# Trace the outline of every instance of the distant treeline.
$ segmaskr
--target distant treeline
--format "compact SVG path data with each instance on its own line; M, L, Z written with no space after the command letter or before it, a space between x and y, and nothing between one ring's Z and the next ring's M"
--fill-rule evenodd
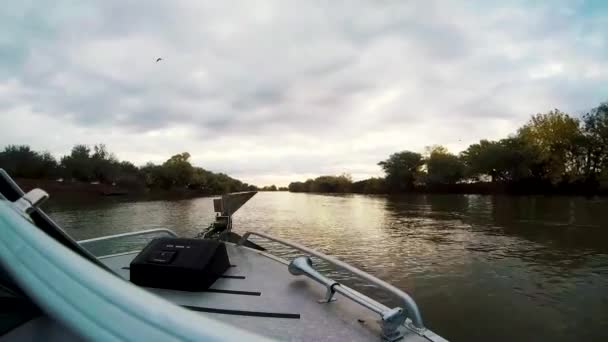
M540 193L589 194L608 193L608 103L604 103L578 119L556 109L547 113L533 115L531 119L513 135L497 141L482 140L456 155L441 146L428 146L424 154L408 151L397 152L377 164L385 171L385 178L373 178L353 183L348 175L336 176L323 176L303 182L293 182L288 186L291 192L365 193L443 192L466 193L491 193L496 192L519 193Z
M0 152L0 168L4 169L13 177L17 177L33 179L56 179L65 182L97 182L122 187L127 189L142 188L170 190L175 189L184 189L199 190L204 193L215 194L240 191L257 190L255 186L249 185L222 173L215 173L199 167L192 166L189 160L190 154L186 152L173 156L160 165L149 163L141 167L136 167L133 163L126 161L119 161L102 143L91 147L84 145L77 145L73 147L70 154L64 156L57 160L48 152L38 152L25 145L9 145Z
M261 188L257 189L260 191L288 191L288 188L286 187L278 187L277 189L277 186L273 184L274 185L269 186L265 186Z

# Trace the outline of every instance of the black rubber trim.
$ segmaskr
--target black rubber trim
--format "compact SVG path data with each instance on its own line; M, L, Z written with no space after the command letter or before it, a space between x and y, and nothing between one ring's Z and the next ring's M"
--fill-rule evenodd
M242 295L257 296L261 296L261 292L247 291L232 290L212 289L208 289L203 291L205 292L222 293L227 294Z
M0 313L4 313L25 312L30 313L34 315L40 315L41 313L40 309L36 307L34 303L32 303L29 299L25 298L4 297L0 297Z
M130 267L123 267L120 269L129 270L130 270Z
M265 312L236 310L201 307L182 305L182 307L186 308L193 311L212 313L224 314L231 315L250 316L257 317L278 318L295 319L300 319L300 314L288 313Z

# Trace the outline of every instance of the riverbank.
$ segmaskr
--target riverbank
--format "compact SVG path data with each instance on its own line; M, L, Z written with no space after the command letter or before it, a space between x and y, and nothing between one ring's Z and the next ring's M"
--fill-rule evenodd
M383 179L375 178L355 182L343 181L333 181L341 177L324 176L316 179L324 178L324 182L308 181L306 183L298 182L290 184L289 192L316 193L345 193L368 194L406 194L410 193L421 194L460 194L509 195L520 196L535 195L584 196L608 196L608 184L602 184L598 182L565 182L558 184L553 184L549 182L542 182L535 180L524 180L516 182L472 182L468 183L416 185L407 190L399 191L390 188Z
M68 201L80 200L93 201L100 201L121 198L135 200L160 200L183 199L210 196L215 194L201 190L189 189L172 189L168 190L160 189L153 189L142 187L136 187L130 188L94 182L92 183L73 181L60 181L45 179L16 178L15 181L25 192L35 188L39 188L44 190L50 195L53 200Z

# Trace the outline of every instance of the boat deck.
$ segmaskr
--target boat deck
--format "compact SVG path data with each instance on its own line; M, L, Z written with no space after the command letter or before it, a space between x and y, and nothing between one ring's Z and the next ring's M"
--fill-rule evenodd
M336 301L329 303L321 303L317 301L325 296L325 287L303 276L294 276L289 273L285 261L263 252L227 243L227 249L232 267L205 292L188 292L150 288L145 289L176 304L184 306L201 314L239 327L257 334L275 339L297 341L381 341L381 332L378 315L336 293ZM102 257L101 261L125 279L129 281L129 266L131 261L138 253L134 252L114 256ZM404 328L405 334L403 341L426 341L427 339Z

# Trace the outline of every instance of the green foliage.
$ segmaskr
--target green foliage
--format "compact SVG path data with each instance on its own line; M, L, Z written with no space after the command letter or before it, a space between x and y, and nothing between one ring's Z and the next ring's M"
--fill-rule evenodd
M582 133L579 120L571 117L567 114L556 109L545 114L535 114L526 125L519 129L518 135L525 143L538 151L539 155L539 160L544 166L544 176L554 183L560 182L567 176L579 176L584 166L580 163L585 163L580 157L585 144L585 139Z
M465 171L465 166L461 159L454 155L448 152L446 148L441 146L436 146L429 149L429 156L426 160L427 174L427 184L453 184L459 181L464 177Z
M352 182L351 176L347 174L343 174L338 176L321 176L314 179L315 180L310 179L303 183L301 182L293 182L289 184L288 189L292 192L308 192L331 193L344 193L349 192Z
M493 181L498 177L501 166L501 156L504 152L499 143L494 141L482 140L477 144L471 144L466 150L461 153L461 158L467 167L468 176L472 178L478 178L484 175L491 176Z
M404 150L403 152L394 153L386 160L378 163L382 168L386 175L386 183L390 190L399 192L406 191L413 189L416 179L421 175L421 169L424 164L424 160L421 154Z
M217 194L244 191L257 191L256 187L232 178L225 174L212 172L199 167L193 167L189 161L190 155L186 152L173 156L161 165L155 165L151 163L146 164L141 170L147 186L151 188L171 189L176 188L196 190L212 194Z
M120 186L128 188L144 188L144 182L140 173L140 169L130 162L126 161L122 161L117 164L117 172L115 176L115 183Z
M92 177L93 179L103 183L111 183L116 179L120 168L120 164L116 158L112 153L108 152L106 146L103 144L94 145L93 152L88 162L92 169Z
M184 187L188 186L193 177L194 171L192 166L189 161L190 155L187 151L173 156L169 159L162 165L164 173L164 175L167 179L166 180L171 187Z
M353 182L351 186L351 191L356 193L375 194L379 194L386 193L387 191L385 180L381 178L369 178L369 179Z
M4 169L10 174L16 177L33 178L48 178L55 177L58 172L58 164L54 157L49 152L38 152L31 150L29 146L23 145L8 145L0 154L0 168Z
M288 185L288 190L291 192L309 192L309 188L307 186L304 182L293 182Z
M186 152L174 155L161 165L148 163L140 168L127 161L120 161L110 152L104 144L97 144L92 149L86 145L75 145L69 155L63 156L59 164L47 151L42 153L31 150L29 146L7 146L0 154L0 166L15 177L34 178L43 178L62 177L70 181L97 182L121 186L128 188L183 189L197 190L209 194L217 194L241 191L256 191L257 187L242 182L222 173L214 173L201 168L192 166L189 160L191 155Z
M471 145L466 150L461 153L460 158L464 163L466 167L466 174L469 178L478 179L483 179L484 176L489 176L492 181L513 181L523 179L531 176L538 162L538 153L533 147L529 146L520 138L513 137L496 141L481 140L480 143Z
M587 176L592 177L602 173L602 171L608 169L608 103L604 103L590 112L583 116L583 133L585 137L585 148L584 152L586 163L584 172Z
M534 146L529 144L524 140L518 137L510 137L499 141L500 149L500 157L502 158L498 165L499 174L502 180L511 181L517 181L533 177L542 178L545 173L538 149Z
M332 193L341 193L348 192L350 185L352 181L348 175L342 175L338 176L321 176L316 178L312 183L310 189L311 192Z
M67 155L61 158L60 165L62 169L64 177L82 181L91 181L94 177L93 166L90 155L91 151L89 147L85 145L75 145L72 149L70 155Z

